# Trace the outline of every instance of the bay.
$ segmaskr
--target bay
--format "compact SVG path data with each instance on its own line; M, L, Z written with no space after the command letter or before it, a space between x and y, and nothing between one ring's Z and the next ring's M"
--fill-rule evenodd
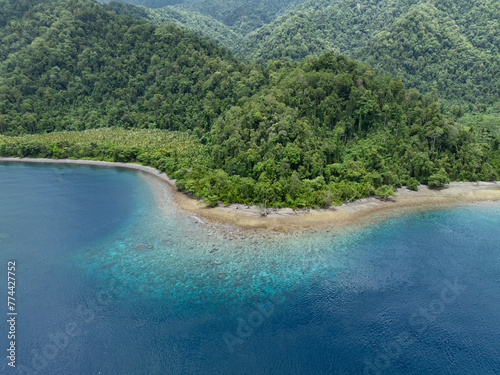
M83 166L0 163L0 279L6 280L7 262L16 260L17 370L8 369L6 359L0 363L1 373L74 374L432 374L500 374L500 230L500 204L491 202L395 216L388 220L346 230L286 235L258 234L205 224L175 208L169 189L160 181L139 171ZM8 348L6 319L2 319L3 345ZM7 282L3 293L7 301Z

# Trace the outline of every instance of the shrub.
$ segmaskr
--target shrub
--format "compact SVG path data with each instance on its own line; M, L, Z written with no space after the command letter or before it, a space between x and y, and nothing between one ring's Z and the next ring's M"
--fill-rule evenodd
M412 177L408 179L406 185L408 190L418 191L418 189L419 181Z
M448 175L445 170L442 167L440 170L430 176L428 182L428 186L431 188L440 188L444 187L444 185L449 183L449 179Z

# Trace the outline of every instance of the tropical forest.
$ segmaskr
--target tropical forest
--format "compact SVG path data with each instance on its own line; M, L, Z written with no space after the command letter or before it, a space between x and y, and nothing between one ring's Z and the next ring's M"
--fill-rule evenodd
M391 197L401 185L416 191L421 183L437 190L452 181L497 181L500 174L500 1L370 0L365 1L335 0L191 0L135 0L116 2L85 0L0 0L0 156L85 159L137 163L154 167L176 180L177 188L202 200L208 205L243 203L268 207L325 208L368 196Z

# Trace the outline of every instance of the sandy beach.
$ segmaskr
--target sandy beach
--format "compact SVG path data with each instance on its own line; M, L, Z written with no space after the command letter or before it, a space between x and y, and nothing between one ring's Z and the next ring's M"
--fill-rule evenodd
M384 219L392 215L426 209L435 209L455 205L462 205L484 201L500 201L500 181L494 182L453 182L443 189L430 189L424 185L420 185L418 191L411 191L403 187L396 190L397 196L383 201L374 197L360 199L356 201L327 209L293 210L289 208L277 209L267 209L265 216L262 209L258 207L239 204L209 208L199 200L177 190L173 179L153 168L137 164L84 160L58 159L16 158L0 157L0 161L84 165L125 168L143 171L165 181L171 188L174 200L179 208L204 223L230 225L245 229L262 229L277 232L290 232L313 228L318 229L329 227L339 227Z

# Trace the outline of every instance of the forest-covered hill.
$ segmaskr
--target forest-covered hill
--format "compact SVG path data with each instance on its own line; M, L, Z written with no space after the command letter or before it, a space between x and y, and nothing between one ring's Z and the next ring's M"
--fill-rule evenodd
M162 0L155 1L156 5L148 0L125 0L120 3L127 5L126 9L134 9L129 5L139 5L147 11L149 20L155 23L163 23L168 22L177 23L194 31L200 32L204 35L212 37L211 35L220 24L233 31L232 43L236 42L249 33L274 20L279 16L285 14L305 0L188 0L180 1L175 4L167 4L169 0L164 1L165 5L157 6L162 3ZM115 1L104 1L99 1L111 7L118 7ZM201 17L201 23L196 19Z
M363 60L377 69L386 73L401 76L408 86L417 88L422 91L428 91L435 87L443 97L464 103L469 103L471 108L478 108L484 105L492 105L500 100L500 57L496 43L474 41L473 35L468 37L460 30L474 29L470 25L466 26L456 22L443 11L431 4L420 4L415 6L389 26L372 37L365 46L354 52L352 55ZM488 37L484 34L478 38Z
M242 61L223 47L198 35L172 26L156 26L108 11L91 0L7 0L0 3L0 14L5 14L0 33L0 155L63 157L89 157L142 162L163 170L178 180L178 186L212 203L219 201L257 202L277 206L324 206L344 200L371 195L389 196L394 187L403 184L414 187L419 182L439 186L450 180L498 180L500 154L498 129L486 126L479 128L459 124L460 111L444 115L435 92L421 94L414 89L406 90L401 79L376 74L372 68L343 56L329 52L297 62L273 61L264 66ZM125 147L107 133L106 141L77 141L71 133L51 138L28 135L63 130L82 130L104 127L150 129L150 133ZM157 131L174 131L179 142L152 150L142 146ZM186 139L197 148L195 154L186 153Z
M0 53L0 98L1 128L3 132L38 132L114 125L127 126L159 127L171 129L192 129L213 119L206 117L205 108L210 108L214 117L235 103L241 95L238 91L249 92L251 85L242 84L248 79L250 66L237 60L225 48L194 34L169 26L160 28L133 20L129 17L119 17L106 11L99 4L86 0L50 0L46 1L30 1L34 5L20 18L12 21L0 29L1 42Z
M236 2L224 2L224 7L213 5L220 2L213 0L200 0L154 10L143 8L147 15L144 19L157 24L171 22L177 26L196 31L227 46L238 56L254 62L265 63L269 60L279 58L298 60L327 51L345 54L373 66L380 73L401 76L406 85L426 92L435 87L448 104L460 105L466 109L484 111L485 107L500 106L500 0L452 1L420 0L365 1L359 2L344 0L307 0L279 2L275 1L265 2L258 0L248 6L241 6ZM244 12L255 11L251 17Z
M155 9L156 8L161 8L166 6L180 4L188 2L190 0L134 0L123 0L122 3L126 4L130 4L138 6L143 6L149 8ZM106 4L110 2L112 2L112 0L98 0L99 3Z

